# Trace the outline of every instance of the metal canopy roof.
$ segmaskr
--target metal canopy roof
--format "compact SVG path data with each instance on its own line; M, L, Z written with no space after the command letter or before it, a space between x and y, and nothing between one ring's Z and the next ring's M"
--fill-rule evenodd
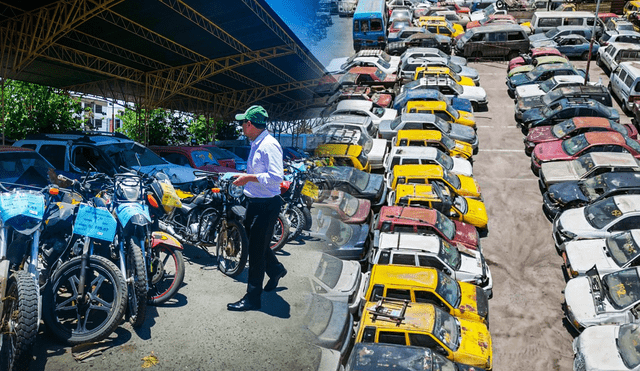
M263 0L55 0L0 0L0 76L140 104L144 107L161 107L226 119L252 104L263 104L273 119L288 119L291 113L311 104L313 87L324 72L322 65Z

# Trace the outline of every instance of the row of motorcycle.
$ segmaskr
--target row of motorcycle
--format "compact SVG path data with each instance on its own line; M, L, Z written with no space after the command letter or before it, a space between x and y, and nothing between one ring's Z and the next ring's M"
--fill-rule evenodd
M147 174L123 168L121 173L110 176L100 173L88 173L77 181L58 175L58 183L39 188L0 182L0 357L2 371L28 369L41 319L55 337L70 345L100 341L106 338L126 319L136 328L144 324L147 305L159 305L175 297L184 279L185 269L182 243L198 246L209 252L209 247L215 247L217 262L220 271L230 276L238 276L246 266L248 237L242 221L245 213L243 189L233 185L233 174L201 174L207 181L207 187L194 194L177 191L163 172ZM283 209L275 229L271 247L276 250L300 234L311 222L308 205L303 205L301 191L307 171L303 167L290 166L289 180L282 184Z

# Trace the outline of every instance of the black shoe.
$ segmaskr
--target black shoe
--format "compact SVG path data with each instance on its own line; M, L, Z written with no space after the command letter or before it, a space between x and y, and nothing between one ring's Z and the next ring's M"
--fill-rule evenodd
M261 309L261 305L259 301L256 305L256 303L252 302L245 298L243 298L235 303L231 303L227 304L227 309L230 311L244 311L257 310Z
M263 289L264 291L268 292L272 291L276 288L278 287L278 283L280 279L284 277L287 273L287 270L283 267L280 273L276 274L275 276L271 277Z

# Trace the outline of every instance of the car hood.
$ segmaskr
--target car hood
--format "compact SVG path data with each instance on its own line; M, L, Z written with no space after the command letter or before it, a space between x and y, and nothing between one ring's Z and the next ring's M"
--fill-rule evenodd
M463 222L457 221L453 221L456 225L456 232L454 238L454 240L464 244L464 245L477 247L479 243L479 239L478 234L476 229L473 225Z
M463 221L473 225L479 228L483 228L487 227L488 216L485 204L481 201L473 199L467 198L466 200L468 207L467 213L463 217Z
M542 108L538 107L537 108L533 108L523 112L522 121L526 123L528 122L532 122L537 121L543 118L541 112L540 113L541 109Z
M543 33L537 33L529 36L529 40L530 42L534 42L534 41L538 42L546 40L551 40Z
M450 61L461 66L465 66L467 65L467 61L466 58L457 56L451 56L450 59Z
M552 135L551 126L541 126L539 127L535 127L530 129L527 135L526 140L532 143L538 143L556 140L558 139ZM526 109L524 112L527 113Z
M514 67L513 69L508 72L508 78L514 77L514 76L526 73L534 69L534 66L530 65L522 65L520 66Z
M550 39L545 39L547 40L533 41L531 43L531 47L533 48L548 47L552 47L557 48L557 43Z
M537 159L543 161L549 161L568 160L572 158L564 152L562 148L562 141L556 140L558 141L547 142L538 144L534 149L534 153Z
M460 346L457 351L454 360L459 362L468 359L464 356L466 355L474 356L486 361L492 354L492 341L491 336L486 326L478 322L474 322L460 318L459 317L460 329ZM490 366L486 368L491 368L490 364L486 366ZM458 356L462 356L459 359Z
M328 65L326 67L327 72L332 73L344 73L341 66L348 61L348 57L341 57L343 58L338 58L332 59Z
M396 131L391 129L391 124L394 120L383 120L379 123L378 130L379 134L385 139L392 139L392 138L396 133Z
M574 201L582 201L587 202L589 201L580 188L578 181L571 181L569 182L564 182L553 184L548 187L548 192L551 199L561 204L565 205L570 203Z
M469 77L474 80L479 78L479 76L478 71L474 68L473 68L466 66L461 66L461 72L459 73L461 76L465 76Z
M620 356L616 343L619 326L611 325L604 325L602 326L595 326L589 327L575 340L579 345L579 351L584 357L586 369L593 370L610 370L615 369L622 370L627 368Z
M578 174L576 173L571 161L560 161L556 162L542 163L541 171L547 184L553 184L559 182L565 181L578 180L579 178Z
M565 299L568 309L575 320L581 325L583 325L588 322L596 316L594 301L591 291L589 279L585 276L581 276L569 280L564 290Z
M372 201L374 204L378 199L382 193L382 190L384 182L384 176L380 174L370 174L368 183L363 193L371 196L374 198Z
M596 231L593 227L589 224L584 215L584 207L580 207L582 208L569 209L561 213L557 219L556 219L558 223L560 223L564 230L574 233L579 236L583 235L585 231L587 233L592 233Z
M195 181L197 177L194 175L194 171L198 171L190 167L183 166L171 164L159 164L157 165L152 165L139 167L135 166L134 168L138 169L142 172L148 174L154 171L161 171L167 175L173 184L182 184ZM228 170L230 171L236 171L235 170Z
M462 94L458 95L458 97L474 101L487 101L487 94L484 88L476 86L460 85L462 88Z
M465 272L471 275L476 276L482 276L482 272L483 273L481 264L479 264L480 260L476 256L464 254L461 254L461 264L459 270L461 272ZM479 254L479 252L476 253Z
M605 239L593 239L591 240L587 240L571 241L565 244L565 250L572 269L582 274L596 265L600 274L603 274L611 271L616 267L612 267L609 259L607 259L605 248Z
M349 309L347 300L331 300L321 296L313 294L310 301L310 305L304 319L305 326L311 333L315 344L329 349L340 350L345 337L349 332L347 327L351 325L350 321L352 320Z
M538 84L530 84L528 85L518 86L516 89L516 95L518 99L534 97L540 97L544 95L546 93L540 89Z
M508 70L510 70L520 65L526 64L525 63L524 57L520 56L510 60L508 64Z
M453 139L463 141L473 145L473 144L477 142L477 136L474 129L472 127L456 124L451 124L451 129L448 135Z
M525 74L517 74L519 75L512 76L509 80L512 86L518 86L526 84L531 82L527 75Z
M469 113L473 111L472 106L472 105L469 99L458 97L452 97L451 99L451 103L453 107L454 108L461 111L469 112Z
M468 160L462 158L456 157L452 157L453 161L453 167L451 170L451 172L455 173L460 175L473 176L473 168L471 164Z

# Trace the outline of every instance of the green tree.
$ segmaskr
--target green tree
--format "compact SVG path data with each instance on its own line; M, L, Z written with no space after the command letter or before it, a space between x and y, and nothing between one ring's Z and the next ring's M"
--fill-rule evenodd
M83 121L81 114L82 110L80 100L71 96L67 91L55 88L26 82L6 79L4 83L4 108L3 112L4 131L7 138L17 139L23 139L26 135L34 133L60 133L80 129Z
M190 122L188 130L196 141L200 144L208 143L214 141L215 139L220 140L236 139L240 135L241 130L236 124L219 120L209 119L208 122L204 116L199 116Z
M148 125L148 145L166 145L170 144L171 129L170 124L171 117L168 111L164 109L155 109L149 112ZM119 111L116 117L122 120L122 127L117 130L128 136L131 139L144 144L145 142L145 130L146 110L137 108L132 109L127 107L124 111ZM139 109L140 117L139 121L136 112Z

